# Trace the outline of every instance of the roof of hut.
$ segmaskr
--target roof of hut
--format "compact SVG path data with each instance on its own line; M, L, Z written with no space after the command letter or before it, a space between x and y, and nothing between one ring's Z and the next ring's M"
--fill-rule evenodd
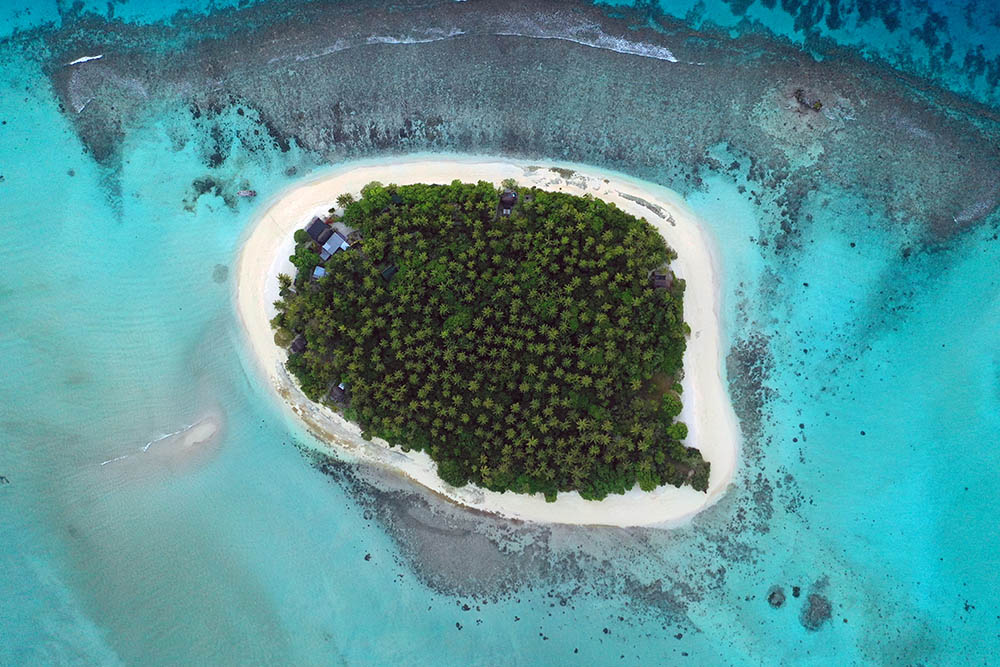
M674 277L672 271L666 267L661 267L655 270L649 275L654 288L663 288L668 289L672 286Z
M312 239L318 243L323 243L319 239L322 234L330 229L325 223L324 221L317 217L314 217L306 227L305 230ZM325 236L328 238L329 234Z

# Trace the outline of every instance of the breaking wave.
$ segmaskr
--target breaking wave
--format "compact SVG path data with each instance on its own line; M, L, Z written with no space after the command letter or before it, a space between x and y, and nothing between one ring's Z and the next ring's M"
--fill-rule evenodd
M339 37L328 47L313 53L279 56L269 59L268 65L286 59L304 61L319 58L360 46L380 44L390 45L424 44L467 36L484 35L560 40L585 46L619 53L671 62L679 61L667 47L643 41L637 41L604 32L598 24L567 15L558 14L529 17L504 17L495 22L470 29L456 27L431 27L400 34L375 33L367 36Z

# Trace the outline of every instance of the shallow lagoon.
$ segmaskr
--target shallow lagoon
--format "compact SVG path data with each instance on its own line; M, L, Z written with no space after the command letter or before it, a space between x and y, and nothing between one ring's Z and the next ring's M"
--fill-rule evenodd
M590 146L587 137L540 138L540 158L591 159L677 188L712 227L724 255L730 387L749 435L742 473L729 497L683 530L662 532L508 526L443 507L395 480L300 454L307 437L284 420L244 353L231 301L231 270L245 226L262 202L235 201L230 194L245 181L262 193L274 192L344 156L445 148L503 150L496 135L458 132L485 111L459 99L452 133L365 144L351 134L329 152L308 147L310 119L268 119L280 141L237 139L261 127L227 103L196 118L177 91L136 99L108 154L95 150L102 125L82 125L67 108L54 63L67 36L42 27L4 43L0 137L0 317L1 403L0 496L1 663L385 662L680 662L687 658L703 664L985 662L996 652L997 576L989 561L997 547L1000 386L997 213L993 210L953 234L934 236L934 220L887 218L879 202L829 184L795 199L793 236L782 230L781 187L754 173L753 164L774 159L767 145L712 148L717 167L699 167L698 182L662 148L655 166L642 146ZM145 445L208 414L222 415L219 440L191 465L142 465ZM504 60L550 55L563 72L636 67L633 57L583 46L510 37ZM980 160L995 154L996 111L977 106L967 127L920 125L942 142L980 142ZM412 66L433 45L383 45L373 52L388 69ZM829 600L832 616L812 632L801 623L810 593ZM547 122L566 123L578 113L555 95ZM130 35L120 49L144 53L162 34ZM773 610L765 600L772 585L783 586L788 602ZM942 152L941 163L919 166L929 174L962 168ZM240 16L222 11L215 18L238 33ZM901 184L911 175L908 164L893 166ZM658 76L668 61L640 64ZM469 57L489 64L494 55L476 50ZM638 125L633 138L664 130ZM277 22L263 8L255 23ZM126 465L100 464L123 455Z

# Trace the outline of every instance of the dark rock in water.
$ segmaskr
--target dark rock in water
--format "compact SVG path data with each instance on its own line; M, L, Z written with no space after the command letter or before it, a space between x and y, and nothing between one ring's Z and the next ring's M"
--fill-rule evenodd
M75 170L73 169L69 169L67 172L68 176L73 177L75 176Z
M296 175L297 173L297 167L293 166L291 166L284 170L285 175L290 177Z
M780 586L774 586L770 589L767 600L769 604L774 608L778 608L782 607L786 600L786 596L783 590Z
M816 631L826 622L831 618L832 612L832 605L830 601L822 595L816 594L810 594L800 616L800 622L807 630Z
M792 589L792 593L793 597L797 598L799 597L801 592L801 588L798 586L793 586Z
M197 178L193 180L192 187L195 193L199 195L205 194L212 191L217 185L213 178L207 177L202 178Z
M221 283L225 282L228 276L228 266L221 264L216 264L213 270L212 278L215 283Z
M370 561L371 559L371 555L370 553L366 553L365 557L364 555L364 560L366 561Z

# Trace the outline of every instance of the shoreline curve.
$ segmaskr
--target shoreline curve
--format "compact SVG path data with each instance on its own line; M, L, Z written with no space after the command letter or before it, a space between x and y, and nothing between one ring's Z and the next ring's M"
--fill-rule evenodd
M675 527L718 501L733 479L741 441L739 425L725 384L721 324L721 269L712 237L680 196L667 188L587 165L439 154L424 154L347 163L269 198L247 229L237 263L234 303L256 365L297 421L326 446L318 449L343 459L383 465L459 505L511 519L532 522L583 525ZM578 195L591 194L651 223L679 255L671 265L676 275L687 280L683 313L692 330L684 356L683 409L678 418L690 429L684 444L698 448L711 465L708 492L665 486L644 493L635 487L624 495L610 495L601 501L586 501L575 492L559 492L556 502L546 502L541 493L530 495L494 492L471 485L454 489L437 476L436 465L427 453L390 448L382 439L362 440L360 428L335 412L306 398L284 366L286 352L274 343L269 321L275 313L272 303L278 299L277 273L295 271L287 258L295 246L291 235L314 215L327 213L340 193L356 193L369 181L398 184L490 181L497 185L508 177L523 185Z

